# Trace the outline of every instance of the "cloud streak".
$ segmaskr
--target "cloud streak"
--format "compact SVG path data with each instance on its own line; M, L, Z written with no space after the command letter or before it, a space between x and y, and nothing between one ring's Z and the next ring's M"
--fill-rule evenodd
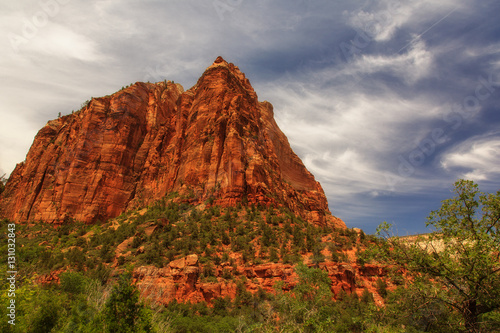
M461 143L449 151L441 160L441 165L447 170L457 170L461 173L461 177L478 181L492 180L500 175L500 141L499 132L471 138Z

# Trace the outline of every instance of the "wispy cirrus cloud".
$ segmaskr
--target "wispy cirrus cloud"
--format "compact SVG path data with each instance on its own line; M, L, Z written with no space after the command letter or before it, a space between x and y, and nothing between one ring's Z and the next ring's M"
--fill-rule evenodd
M496 132L477 137L473 137L459 144L448 152L442 157L441 164L444 169L449 171L457 170L463 178L470 179L477 182L482 181L490 181L500 175L500 133Z
M346 71L351 75L366 75L380 73L389 73L409 84L412 84L423 78L428 78L433 73L433 53L426 48L424 40L415 40L407 51L403 53L398 53L391 55L363 55L354 62Z
M68 28L59 24L51 24L39 32L36 38L21 45L19 45L19 49L26 55L30 55L34 57L45 56L54 59L60 58L69 60L73 59L81 61L90 62L103 61L103 55L99 53L96 43L91 39Z
M384 42L392 39L398 30L406 26L411 26L418 25L423 21L430 22L429 18L434 18L433 22L426 29L419 32L419 35L424 33L435 24L455 11L466 7L466 2L451 0L435 2L426 0L420 1L408 1L384 0L380 1L369 2L360 9L345 13L348 18L349 25L370 35L376 42Z

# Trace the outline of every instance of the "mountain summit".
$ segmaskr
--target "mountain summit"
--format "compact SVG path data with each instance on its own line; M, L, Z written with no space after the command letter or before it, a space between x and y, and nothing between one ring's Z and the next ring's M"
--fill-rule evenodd
M16 221L40 220L57 224L68 217L88 223L106 220L117 216L127 210L144 206L175 192L193 204L215 204L230 206L242 203L285 206L311 223L332 225L345 229L345 223L331 215L323 189L292 150L287 139L274 120L272 104L259 101L249 81L238 67L218 57L191 89L184 91L181 85L168 81L153 83L136 83L109 96L94 98L78 112L50 121L37 134L24 162L16 166L0 198L1 215Z

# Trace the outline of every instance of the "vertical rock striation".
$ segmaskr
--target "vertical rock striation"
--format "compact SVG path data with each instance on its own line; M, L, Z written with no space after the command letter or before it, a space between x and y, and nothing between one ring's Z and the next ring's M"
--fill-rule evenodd
M274 120L272 105L268 102L260 102L248 79L236 66L219 57L209 66L195 85L186 91L179 85L171 82L137 83L112 95L93 99L78 112L49 122L37 135L25 161L17 165L0 198L0 208L2 215L16 221L40 220L57 223L69 217L89 223L114 217L127 210L148 204L172 192L178 192L195 204L207 200L227 207L241 202L283 205L312 223L335 225L342 228L345 224L330 214L325 195L321 187L290 147L287 139Z

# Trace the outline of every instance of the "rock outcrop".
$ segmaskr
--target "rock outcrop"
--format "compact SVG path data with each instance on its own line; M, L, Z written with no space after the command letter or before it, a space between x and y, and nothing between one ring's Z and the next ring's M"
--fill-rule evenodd
M115 217L127 210L144 206L175 191L194 204L205 202L227 206L241 202L283 205L312 223L333 224L343 229L344 223L331 215L323 190L292 149L273 118L273 106L268 102L259 102L256 94L245 75L235 66L219 57L208 67L195 86L186 91L178 84L168 81L156 83L137 83L112 95L93 99L78 112L50 121L38 133L25 161L16 166L0 198L1 215L16 221L28 221L39 220L57 224L68 217L88 223Z
M171 262L166 266L162 268L151 266L143 266L135 268L133 272L133 277L143 298L147 298L156 303L167 304L175 300L182 303L188 302L193 303L205 302L210 303L217 298L226 297L234 299L237 293L237 281L244 281L244 288L253 294L260 289L273 293L278 282L282 283L283 290L288 291L293 290L299 280L292 264L268 263L259 265L230 267L230 265L215 267L211 281L206 281L200 277L201 269L197 255L191 255ZM360 267L356 264L326 262L318 265L320 269L326 272L332 282L331 289L333 298L339 296L344 292L348 294L355 293L361 295L366 288L373 295L377 304L383 304L383 300L376 290L376 281L388 274L384 267L373 265L368 265ZM225 272L234 278L227 280L223 278Z

